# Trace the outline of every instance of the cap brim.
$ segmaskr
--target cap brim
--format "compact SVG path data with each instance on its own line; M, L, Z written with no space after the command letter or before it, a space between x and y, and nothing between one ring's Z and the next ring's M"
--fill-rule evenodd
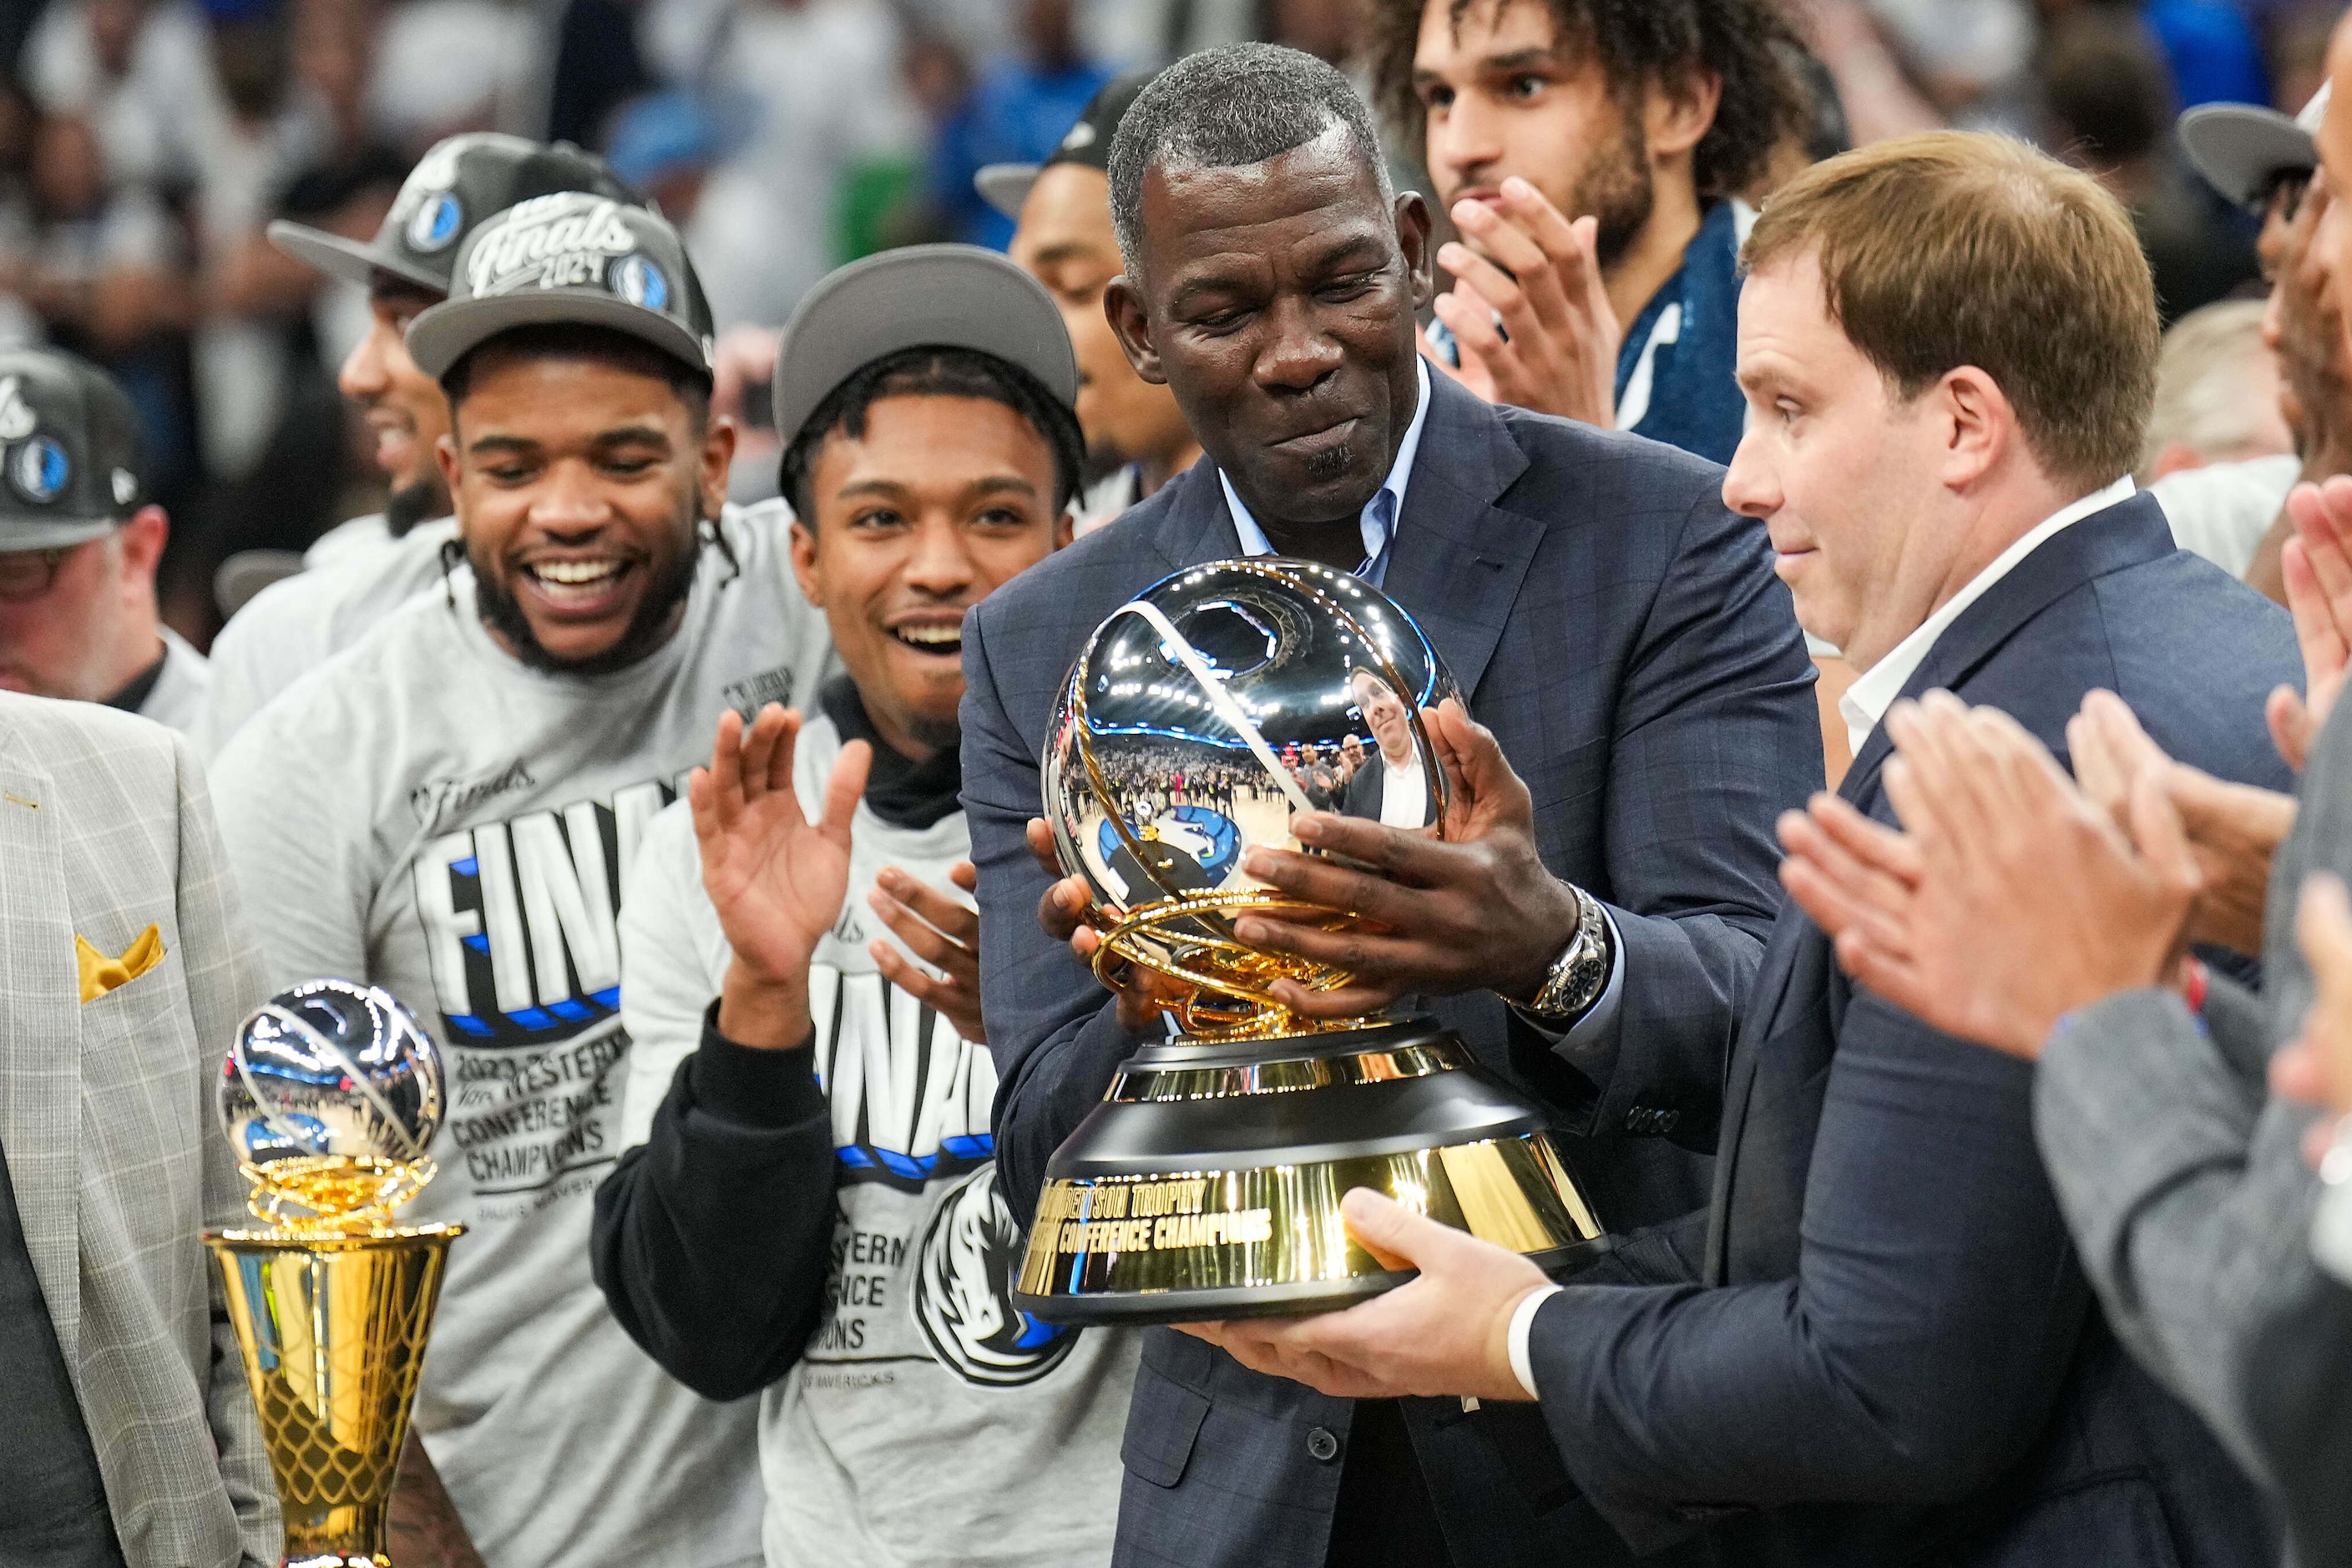
M707 376L711 369L703 342L681 324L656 312L611 295L559 289L535 289L492 297L444 301L416 316L404 339L412 360L436 381L472 348L509 329L538 324L573 324L598 327L634 336L673 355Z
M2186 111L2179 121L2178 132L2187 159L2215 189L2234 203L2244 206L2261 195L2264 183L2280 171L2309 172L2318 165L2315 140L2286 116L2268 109L2241 104L2205 104Z
M1074 406L1078 380L1075 356L1058 308L1037 279L999 253L964 245L925 245L882 252L839 268L814 288L795 310L780 344L774 384L776 430L789 443L828 395L864 365L901 350L923 347L961 348L986 353L1025 370L1065 406Z
M267 229L268 239L281 252L333 277L362 285L370 284L377 272L387 273L436 294L446 294L447 282L403 257L378 247L280 219L271 221Z
M1027 195L1041 172L1041 163L1008 163L985 164L975 173L973 181L976 191L997 213L1017 221Z
M77 545L105 535L121 526L122 520L111 517L94 520L32 520L20 515L0 514L0 554L64 548Z

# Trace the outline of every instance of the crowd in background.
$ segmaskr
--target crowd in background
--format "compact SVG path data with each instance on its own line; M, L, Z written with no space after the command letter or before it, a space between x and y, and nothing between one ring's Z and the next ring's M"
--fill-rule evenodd
M571 141L602 153L686 231L721 327L780 323L803 291L835 264L896 245L949 237L1003 247L1013 225L974 193L978 168L1040 159L1111 74L1242 37L1281 40L1358 71L1356 0L25 0L0 19L0 344L47 341L91 356L131 389L146 432L156 493L176 521L163 578L167 619L201 647L217 625L214 570L239 550L299 549L334 522L376 505L357 421L334 389L335 369L366 326L364 296L269 249L262 229L282 216L362 237L373 232L408 166L437 137L480 127ZM2254 226L2189 172L2170 130L2179 110L2213 100L2261 102L2294 113L2317 86L2333 0L1811 0L1803 8L1855 144L1938 124L2019 132L2091 166L2126 200L2151 256L2168 321L2210 301L2258 291Z

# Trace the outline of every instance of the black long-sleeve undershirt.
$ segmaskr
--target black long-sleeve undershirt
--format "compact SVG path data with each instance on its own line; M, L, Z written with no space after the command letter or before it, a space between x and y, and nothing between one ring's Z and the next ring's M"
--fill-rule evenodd
M783 1375L799 1358L824 1308L835 1215L835 1159L829 1110L807 1047L780 1050L746 1047L718 1032L716 1002L706 1014L699 1047L681 1064L654 1121L648 1142L625 1153L596 1194L592 1244L593 1274L617 1321L671 1375L707 1398L730 1401L758 1392Z

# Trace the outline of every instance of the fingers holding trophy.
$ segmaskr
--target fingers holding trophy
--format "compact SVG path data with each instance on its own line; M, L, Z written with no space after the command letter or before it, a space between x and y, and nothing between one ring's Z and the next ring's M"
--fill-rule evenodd
M247 1203L260 1227L208 1233L268 1449L285 1525L284 1568L386 1568L384 1521L450 1244L460 1226L399 1226L394 1213L433 1177L427 1149L443 1116L442 1063L436 1047L406 1008L383 989L320 979L278 994L244 1022L215 1090L220 1120L252 1192Z

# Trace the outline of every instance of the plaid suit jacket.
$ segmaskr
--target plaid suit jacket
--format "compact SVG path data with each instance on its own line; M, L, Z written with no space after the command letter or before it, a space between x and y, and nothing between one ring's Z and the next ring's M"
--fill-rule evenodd
M1391 549L1385 589L1419 621L1532 794L1542 858L1610 907L1625 956L1617 1040L1570 1066L1517 1026L1492 994L1440 999L1431 1009L1487 1062L1547 1100L1604 1222L1619 1230L1675 1218L1703 1206L1719 1089L1734 1019L1779 901L1772 821L1822 784L1812 668L1761 528L1722 507L1720 468L1664 445L1487 404L1433 376L1431 409ZM1150 500L990 595L966 620L962 785L980 877L984 1005L1001 1084L994 1119L1000 1176L1014 1213L1027 1219L1049 1154L1099 1098L1133 1045L1087 970L1041 931L1034 914L1046 880L1024 847L1024 825L1042 810L1038 764L1055 694L1083 643L1109 611L1179 567L1240 552L1215 468L1204 460ZM1352 1405L1252 1373L1198 1341L1156 1330L1148 1338L1128 1430L1120 1561L1320 1564L1339 1483L1328 1436L1347 1433ZM1567 1551L1622 1551L1575 1500L1531 1410L1492 1408L1465 1422L1456 1402L1406 1401L1415 1444L1458 1557L1542 1561Z
M0 1131L27 1247L72 1378L128 1568L224 1568L278 1561L278 1510L256 1414L200 1230L241 1215L243 1188L213 1111L214 1079L238 1021L259 998L259 973L241 940L202 773L183 740L158 725L97 706L0 694ZM159 928L165 955L150 971L81 1004L75 937L118 955L151 924Z

